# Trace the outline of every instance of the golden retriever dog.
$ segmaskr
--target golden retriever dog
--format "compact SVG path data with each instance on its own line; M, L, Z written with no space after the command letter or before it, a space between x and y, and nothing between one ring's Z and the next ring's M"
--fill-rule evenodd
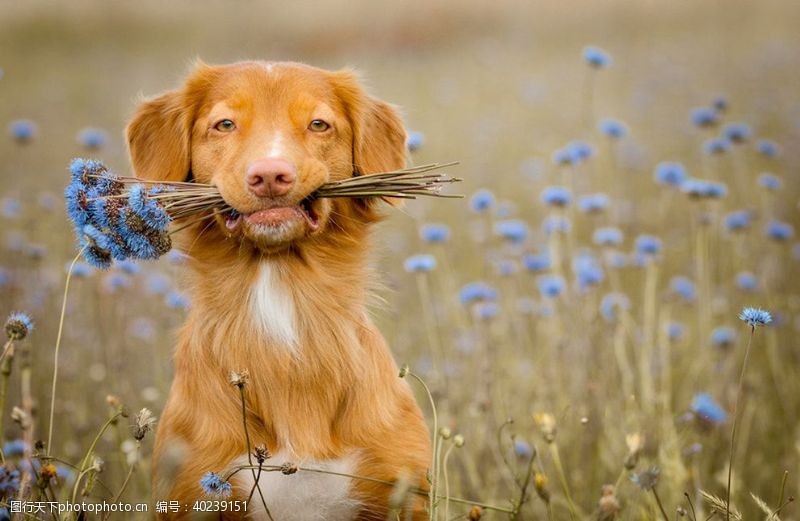
M247 517L268 520L265 503L273 520L386 520L392 484L404 476L414 488L427 489L426 473L430 460L430 442L424 419L385 342L369 317L365 304L371 273L366 265L370 228L379 218L376 200L308 198L323 183L406 166L405 129L395 108L365 93L352 71L330 72L298 63L249 61L220 66L198 64L181 87L140 103L126 130L130 156L136 175L150 180L195 181L215 185L234 211L213 217L179 232L178 244L188 255L186 275L192 302L174 354L175 375L156 435L153 478L155 500L180 502L180 511L161 515L170 519L190 516L195 501L207 499L199 483L207 471L219 472L249 462L239 392L229 381L230 372L248 369L250 377L244 388L250 448L264 444L272 455L267 464L292 463L301 467L297 473L262 472L259 481L264 503L256 492L247 506ZM232 500L248 500L256 474L246 469L232 477ZM406 507L416 520L425 517L425 498L418 494ZM166 461L175 447L183 448L174 470L165 472ZM224 518L240 519L240 512L221 513ZM307 472L301 468L323 469L330 473Z

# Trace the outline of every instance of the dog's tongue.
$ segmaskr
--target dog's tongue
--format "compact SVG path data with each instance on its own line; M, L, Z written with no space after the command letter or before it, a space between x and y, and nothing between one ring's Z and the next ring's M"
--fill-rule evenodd
M280 207L256 212L246 216L245 219L252 224L260 224L273 225L297 217L300 211L298 207Z

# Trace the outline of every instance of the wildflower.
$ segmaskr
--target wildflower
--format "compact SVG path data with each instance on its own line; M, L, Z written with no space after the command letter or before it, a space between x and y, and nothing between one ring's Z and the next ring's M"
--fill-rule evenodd
M17 439L6 442L3 446L3 455L6 457L16 457L24 455L27 445L22 439Z
M766 173L762 173L758 179L758 184L762 187L768 190L773 191L779 191L782 187L782 180L774 174Z
M711 338L712 344L716 347L724 348L733 344L736 339L736 332L731 328L725 326L716 328L712 331Z
M591 145L583 141L576 140L567 144L566 149L570 157L571 163L576 164L586 161L593 156L594 150Z
M465 305L478 301L492 301L497 299L498 295L497 290L491 286L483 282L475 282L469 283L462 287L459 293L460 302Z
M602 269L593 257L589 255L581 255L574 260L573 267L579 288L583 290L589 287L600 284L604 279L604 273Z
M541 195L542 203L553 206L562 207L569 205L572 200L572 194L567 188L559 186L552 186L544 189Z
M41 477L44 481L44 483L48 483L51 479L56 477L58 472L57 468L54 464L50 463L45 463L47 464L42 465L39 471Z
M612 227L597 228L593 234L593 242L599 246L619 246L623 241L624 237L623 232L618 228Z
M409 131L406 141L406 146L409 151L413 152L417 150L423 146L425 138L423 133L418 131Z
M12 121L8 128L11 136L18 144L26 144L30 142L35 138L37 131L37 127L35 123L30 120L24 119Z
M496 317L499 314L500 308L497 303L493 302L478 302L473 308L473 312L476 318L483 320L489 320Z
M188 256L184 253L176 249L172 249L166 254L166 258L169 263L173 265L180 265L186 260Z
M660 239L651 235L640 235L636 238L635 245L637 253L647 256L655 256L659 254L662 248L662 243Z
M657 165L654 172L654 177L657 183L670 186L680 187L688 177L688 174L685 168L681 163L675 162L662 162Z
M726 111L729 107L729 103L727 99L724 95L716 96L712 102L712 107L717 111L721 113Z
M601 298L600 309L601 314L606 321L610 323L616 321L618 311L627 311L630 307L630 301L626 295L622 293L608 293Z
M447 242L450 236L450 229L446 224L432 223L423 225L420 229L420 236L424 241L432 243L442 243Z
M148 188L142 184L135 184L129 189L128 203L132 213L147 223L147 227L160 231L165 231L170 223L170 218L163 206L151 197L166 190L166 188L158 186Z
M496 216L501 219L505 219L509 218L515 214L516 210L516 205L511 201L500 201L497 206L496 212Z
M744 143L750 139L752 135L752 131L748 124L742 123L730 123L724 127L722 132L724 137L734 144Z
M751 216L749 212L744 210L736 211L727 214L724 219L725 226L728 231L737 231L745 229L750 226Z
M496 223L494 227L495 234L496 234L513 243L521 243L527 238L528 230L527 224L520 220L504 220Z
M771 158L775 157L780 154L780 147L775 143L771 141L767 140L759 140L756 145L758 152L762 155L766 157Z
M152 273L147 277L145 286L147 293L154 295L162 295L168 292L171 284L169 277L161 273Z
M547 413L537 413L533 415L534 422L539 429L543 437L547 443L551 443L555 440L556 430L556 425L554 415Z
M727 421L727 414L708 393L697 393L694 397L691 403L691 410L698 418L713 425L717 424L721 424Z
M554 298L559 296L564 291L565 283L561 276L553 275L545 275L537 278L537 285L542 296L549 298Z
M641 489L645 491L654 489L658 482L660 474L660 469L654 466L645 471L631 475L631 481Z
M266 460L270 458L271 456L270 452L266 446L262 444L254 446L253 456L259 464L263 464Z
M229 383L233 386L240 388L243 388L249 381L250 378L249 371L250 370L245 369L238 371L231 371L229 375Z
M495 202L495 197L493 193L486 189L480 189L474 193L470 199L470 208L477 213L483 213L492 207Z
M464 446L465 442L465 438L460 434L456 434L453 438L453 443L455 447L460 448Z
M727 193L727 186L723 183L691 178L685 180L680 187L682 191L694 199L716 199L724 197Z
M626 435L625 439L628 449L628 453L624 462L624 468L631 470L636 467L641 453L644 448L644 436L640 433L632 433Z
M546 252L541 254L528 254L524 255L522 261L526 269L532 272L538 272L545 271L551 268L551 261L549 256Z
M671 290L686 301L693 301L696 297L696 292L694 283L689 278L682 276L678 276L671 279L670 284Z
M719 115L717 111L712 108L706 107L698 107L690 110L690 119L691 123L698 127L706 128L715 126L719 121Z
M773 220L766 225L765 234L770 238L777 241L785 241L791 239L794 234L794 230L791 224L775 220Z
M513 448L514 454L518 457L526 460L532 457L534 453L531 445L525 441L518 439L514 440Z
M125 258L124 260L117 261L114 265L121 271L126 274L133 275L138 274L141 270L140 266L134 262Z
M232 486L228 481L224 480L217 474L213 472L208 472L200 479L200 485L205 494L212 496L223 498L228 498L232 493Z
M609 202L609 198L606 194L600 193L583 196L578 200L578 207L582 212L591 214L592 213L599 213L607 209Z
M627 133L627 129L624 123L614 119L607 118L600 121L598 125L598 128L601 133L613 139L622 139Z
M29 316L22 312L13 312L8 317L5 324L5 331L9 340L22 340L33 330L34 326L33 322Z
M550 236L556 233L566 234L570 232L572 227L571 222L568 218L556 215L550 215L543 222L543 229L546 235Z
M751 326L753 328L770 324L773 320L771 315L768 311L758 308L746 307L739 315L739 319Z
M104 130L99 128L88 127L83 129L77 134L76 139L79 145L90 150L96 150L101 148L107 143L107 134Z
M286 462L280 466L280 471L285 475L291 475L297 473L299 469L297 465L291 462Z
M140 441L144 438L146 434L152 430L156 422L156 418L148 408L142 408L136 416L133 425L133 436L135 440Z
M2 465L0 468L0 495L9 498L16 496L18 494L20 485L20 471L15 469L10 469L8 465Z
M703 150L706 154L713 155L717 155L722 154L730 150L731 146L731 142L725 138L713 138L708 140L703 143Z
M30 427L30 417L24 410L17 406L14 406L10 415L12 420L19 425L21 429L26 430Z
M573 163L573 158L571 155L569 150L565 148L555 150L552 155L552 160L554 164L559 165L568 165Z
M546 503L549 503L550 499L550 494L547 489L547 485L548 481L546 476L542 473L538 471L534 473L533 485L534 483L534 489L539 497Z
M468 521L479 521L482 517L483 513L483 509L479 506L473 505L470 509L467 515Z
M410 273L420 273L433 271L436 267L436 259L432 255L426 254L418 254L407 258L404 262L404 269Z
M15 198L8 197L4 197L0 202L0 213L4 218L11 219L16 219L19 215L21 208L21 204L19 200Z
M165 302L167 306L173 309L180 309L185 310L189 308L190 304L188 297L181 293L176 291L172 291L167 294L165 298Z
M588 46L583 49L583 57L589 66L598 69L606 68L612 64L612 58L606 52L599 48L592 46Z
M615 494L615 489L614 485L606 484L601 489L601 497L598 504L599 511L597 517L598 521L616 520L621 509L620 503Z
M677 322L669 322L666 327L668 339L672 341L677 341L684 336L685 328L681 323Z
M118 289L122 289L129 288L133 285L129 277L123 274L119 273L111 273L104 277L103 282L105 289L112 293Z
M758 287L758 282L754 274L750 272L741 272L736 275L736 284L739 289L746 291L755 291Z

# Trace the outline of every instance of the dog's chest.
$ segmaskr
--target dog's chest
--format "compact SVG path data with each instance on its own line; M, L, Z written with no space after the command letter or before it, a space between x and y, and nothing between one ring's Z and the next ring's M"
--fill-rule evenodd
M260 264L258 274L250 291L249 300L250 309L256 328L269 338L291 351L297 350L298 336L296 326L296 312L293 297L285 281L281 279L279 271L271 262L265 261Z
M354 519L359 510L359 502L351 497L351 479L343 476L305 470L300 470L294 474L286 475L280 472L262 472L258 482L265 502L273 519L277 521L346 521ZM318 461L308 460L302 462L292 461L302 467L328 471L340 474L353 474L355 470L356 456L352 454L339 459ZM235 485L241 496L248 497L255 481L252 472L244 470L237 473ZM247 507L248 519L264 520L269 519L257 490ZM271 457L266 464L279 465L290 460L283 451ZM247 456L243 455L233 464L247 464Z

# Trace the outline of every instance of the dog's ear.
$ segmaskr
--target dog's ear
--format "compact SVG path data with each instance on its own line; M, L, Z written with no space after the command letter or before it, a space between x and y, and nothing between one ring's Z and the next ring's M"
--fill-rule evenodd
M353 167L354 175L358 175L388 171L404 168L406 164L406 132L400 115L397 109L389 104L368 95L361 87L355 73L349 70L343 70L332 74L333 83L338 96L342 102L350 120L353 143Z
M185 85L180 89L167 92L157 97L145 100L138 106L126 129L126 136L131 160L134 171L137 176L144 179L170 181L185 181L189 176L191 165L191 134L197 108L201 103L215 69L198 61Z

